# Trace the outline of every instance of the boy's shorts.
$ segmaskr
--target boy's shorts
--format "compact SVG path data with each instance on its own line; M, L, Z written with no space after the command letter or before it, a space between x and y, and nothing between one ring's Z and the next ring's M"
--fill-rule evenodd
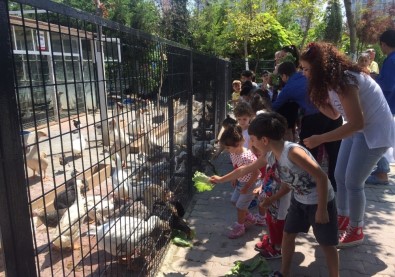
M248 210L248 208L251 202L255 197L255 194L253 194L253 190L256 188L257 184L258 183L256 183L251 186L246 194L241 194L240 192L241 188L246 184L244 183L238 182L234 191L231 198L231 202L235 204L236 208L240 210Z
M313 228L313 232L317 241L321 245L330 246L334 246L338 245L338 236L337 213L335 198L327 203L327 207L329 218L329 222L325 224L321 224L315 223L315 216L317 208L317 205L309 205L303 204L297 201L292 196L291 204L288 211L285 224L284 231L288 233L297 233L302 232L307 233L311 225Z

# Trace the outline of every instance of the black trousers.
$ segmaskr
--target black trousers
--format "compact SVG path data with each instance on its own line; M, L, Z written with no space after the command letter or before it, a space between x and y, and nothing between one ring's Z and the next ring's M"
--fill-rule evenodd
M325 133L333 130L343 125L343 120L341 116L337 119L333 120L320 113L315 114L309 115L302 117L301 124L301 130L299 135L300 139L300 144L304 146L303 139L307 138L313 135L317 135ZM335 191L337 190L337 187L334 175L339 148L340 148L341 140L337 141L324 143L325 150L327 154L328 158L328 176L330 180ZM318 153L318 147L309 150L316 160L317 159Z

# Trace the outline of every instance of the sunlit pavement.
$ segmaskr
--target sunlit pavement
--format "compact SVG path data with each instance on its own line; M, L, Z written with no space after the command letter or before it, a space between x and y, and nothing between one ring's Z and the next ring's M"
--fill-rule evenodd
M196 230L196 236L193 248L184 248L171 245L157 276L191 276L195 277L202 276L224 276L233 267L233 263L237 260L247 260L258 253L254 250L254 245L267 230L263 227L254 226L248 230L244 236L238 239L231 240L226 237L227 229L236 219L236 212L229 200L233 189L230 183L217 185L212 191L195 195L186 217L191 226ZM346 249L339 250L340 262L340 276L350 277L357 276L395 276L395 166L392 166L391 179L391 185L382 186L366 185L366 194L367 202L365 219L367 224L364 230L365 239L362 245ZM299 235L296 242L296 249L292 265L292 276L328 276L324 255L316 242L311 230L307 235ZM226 154L221 154L214 162L219 174L224 174L231 170L230 160ZM268 261L273 270L279 270L281 259Z

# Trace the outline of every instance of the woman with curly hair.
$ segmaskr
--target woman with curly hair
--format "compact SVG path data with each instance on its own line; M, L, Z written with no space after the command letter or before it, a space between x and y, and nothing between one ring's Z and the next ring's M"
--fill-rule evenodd
M392 122L392 115L386 100L380 87L369 75L367 71L351 61L334 46L328 43L310 43L300 57L300 61L303 72L309 81L308 94L311 101L327 116L333 119L343 116L346 123L334 130L320 135L314 135L304 139L304 143L308 148L313 148L320 144L342 139L335 171L335 177L337 184L338 227L340 232L338 248L361 244L364 237L363 233L364 215L366 200L364 189L365 181L377 162L394 141L394 128Z

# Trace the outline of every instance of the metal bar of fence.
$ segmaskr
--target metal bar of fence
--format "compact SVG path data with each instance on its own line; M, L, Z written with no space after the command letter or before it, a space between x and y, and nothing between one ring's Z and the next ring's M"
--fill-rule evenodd
M189 84L188 99L188 103L187 108L188 112L187 127L188 125L187 134L187 149L188 149L187 153L188 157L192 157L192 117L193 99L194 85L193 87L194 75L194 56L193 52L190 53L189 66ZM192 167L188 166L186 174L187 181L192 179ZM192 194L192 190L191 186L188 186L189 189L188 192L191 196Z
M18 98L19 115L15 111L14 120L21 131L28 125L21 120L21 111L32 110L29 123L36 136L43 129L49 136L34 143L40 154L38 167L41 175L42 168L40 148L48 154L48 168L53 181L45 182L41 179L31 179L32 168L26 166L27 151L19 151L19 157L25 157L25 165L15 166L14 170L27 170L23 177L29 185L27 200L26 191L17 195L11 191L0 195L2 201L0 207L7 205L1 212L7 215L0 220L4 239L15 233L31 239L30 229L17 230L8 205L18 199L21 206L28 206L32 215L36 217L38 209L43 209L45 217L42 223L32 224L34 244L31 240L26 244L36 250L29 258L36 261L36 274L41 276L54 275L70 276L79 271L82 276L123 275L125 269L118 264L122 249L109 253L108 247L116 243L139 249L156 257L144 262L139 274L154 274L163 253L162 248L156 249L144 240L138 241L136 232L127 238L121 237L118 242L110 241L103 247L103 239L99 233L98 214L94 214L93 222L83 222L81 218L88 215L110 197L120 197L120 184L114 186L114 179L120 170L125 170L130 178L130 185L141 186L142 191L153 184L157 187L169 188L188 204L194 191L191 182L192 170L203 169L204 164L199 161L208 160L207 148L211 135L224 112L223 93L230 87L223 78L228 62L192 51L188 48L140 32L58 4L41 1L16 0L21 17L10 16L13 26L0 30L5 34L11 34L10 28L19 28L19 48L3 44L1 56L9 51L15 65L18 55L25 55L24 73L28 78L21 83L15 69L7 80L7 101L15 104L15 94ZM73 200L78 209L76 221L65 225L48 226L47 209L53 209L54 200L69 181L91 177L91 190L85 197L99 197L91 208L80 211L79 207L87 205L84 200ZM81 243L82 249L66 250L62 246L61 235L69 236L72 227L80 233L73 239ZM26 251L21 255L13 238L4 248L10 269L15 269L12 258L27 255ZM119 202L117 216L110 219L121 224L120 217L134 217L138 211ZM111 162L115 154L128 149L128 154L124 160L126 169ZM87 138L86 154L74 155L73 141L82 148L82 131ZM47 107L42 111L35 106L43 99L45 103L53 96L55 118ZM29 43L35 44L42 31L47 39L47 49L38 41L38 50L29 49ZM114 91L113 95L99 98L99 89L103 94L105 85ZM115 236L121 232L127 232L133 227L124 225L114 232ZM153 212L165 220L169 220L168 215L161 210ZM127 138L128 144L119 145L115 142L121 136ZM131 195L133 205L146 196ZM114 142L110 149L105 148L105 136ZM129 104L122 111L117 108L116 101ZM44 67L49 66L53 76L48 79ZM100 164L104 164L106 170L92 173ZM1 143L9 143L2 130L0 137ZM201 131L199 137L191 135L196 127ZM97 25L102 29L102 35L94 35ZM52 246L60 240L60 249L55 251ZM11 137L19 143L19 135L11 133ZM176 169L183 156L185 165ZM45 8L47 13L38 13L37 8ZM192 147L201 144L199 151L192 151ZM1 178L7 174L2 166L0 173ZM135 227L148 225L147 221L142 221ZM81 127L73 126L73 120L80 122ZM96 124L101 125L101 135L97 132ZM6 183L0 190L7 189L12 185ZM4 226L10 226L12 232L4 231ZM25 211L25 221L29 221L29 213ZM18 276L30 276L27 270ZM176 132L180 132L183 138L176 138ZM65 218L71 221L70 216L67 212ZM59 90L64 90L63 96L59 95ZM112 169L111 177L106 168ZM46 62L45 55L52 57ZM25 14L26 9L35 10ZM79 136L75 140L74 130ZM108 229L104 235L110 236ZM99 58L95 53L101 51ZM164 235L165 242L170 239ZM88 235L82 235L88 229Z
M0 223L2 235L2 239L5 256L5 263L7 276L11 277L22 276L36 276L31 228L28 206L22 204L27 202L26 186L25 177L23 166L22 148L19 140L15 140L19 135L19 130L18 113L16 103L16 96L14 88L14 77L12 55L12 48L10 34L10 25L8 15L8 1L0 0L0 38L0 59L2 62L0 69L0 109L2 113L0 120L0 219Z

